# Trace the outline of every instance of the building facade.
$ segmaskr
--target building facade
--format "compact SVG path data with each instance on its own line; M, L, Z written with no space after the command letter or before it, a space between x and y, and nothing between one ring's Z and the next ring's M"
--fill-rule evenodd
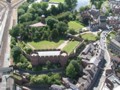
M53 64L58 64L59 63L63 68L66 64L68 59L68 54L66 52L62 51L61 51L58 49L50 49L52 50L48 49L50 50L36 50L34 51L30 54L26 54L26 56L33 66L36 66L46 64L47 61L51 62Z

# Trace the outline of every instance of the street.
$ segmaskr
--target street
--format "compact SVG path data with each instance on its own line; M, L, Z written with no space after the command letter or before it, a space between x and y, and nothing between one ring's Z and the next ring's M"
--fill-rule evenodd
M13 0L15 1L13 6L13 3L11 3L11 4L5 1L6 0L1 0L0 3L0 66L1 68L5 67L9 67L10 65L10 59L9 61L10 57L10 40L9 29L11 29L13 25L13 9L16 8L14 9L18 8L18 7L21 3L21 1L24 2L24 0ZM6 88L10 90L13 90L13 79L10 79L9 77L9 73L5 73L0 72L1 73L2 73L2 82L0 84L0 90L6 90ZM15 12L17 13L17 11ZM16 15L17 18L17 14Z
M107 68L110 68L110 64L111 60L110 62L110 57L109 53L107 49L107 38L106 40L107 34L110 32L108 31L103 31L100 36L100 46L101 48L104 52L104 58L106 62L104 69L99 77L99 80L97 82L99 83L96 83L96 85L93 90L102 90L104 84L106 79L106 72Z

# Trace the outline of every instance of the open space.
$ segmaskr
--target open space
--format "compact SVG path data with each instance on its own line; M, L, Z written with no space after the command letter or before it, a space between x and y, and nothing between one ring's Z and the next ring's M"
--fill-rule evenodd
M64 3L64 0L49 0L49 2L61 3Z
M94 34L90 33L84 33L86 34L82 34L81 37L85 40L95 41L97 38Z
M28 42L28 44L29 44L35 48L36 49L54 49L58 47L58 46L64 42L64 40L60 40L57 42L49 41L43 40L45 41L35 42Z
M73 29L77 32L79 32L80 28L81 29L85 27L79 22L75 21L71 21L68 23L69 29Z
M78 41L71 41L62 49L65 51L69 54L74 50L79 43Z

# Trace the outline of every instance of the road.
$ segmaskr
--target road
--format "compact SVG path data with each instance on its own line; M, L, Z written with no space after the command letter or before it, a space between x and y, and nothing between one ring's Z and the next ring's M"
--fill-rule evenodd
M11 29L13 25L13 11L15 7L15 9L25 0L14 0L18 2L16 2L12 4L8 3L4 0L0 0L0 11L1 17L0 22L1 20L0 27L0 65L1 69L3 67L9 67L10 63L9 59L10 57L10 40L9 29ZM9 77L9 74L6 74L2 76L2 82L0 84L0 90L6 90L6 88L10 90L13 90L13 80L7 77ZM2 15L1 13L2 11Z
M100 36L100 46L101 48L104 52L104 58L106 61L105 68L104 66L104 71L103 71L101 76L100 77L98 85L93 89L96 90L102 90L104 84L106 79L106 70L112 66L110 66L111 60L110 62L110 57L109 53L107 49L107 38L106 40L107 34L110 32L108 31L103 31Z

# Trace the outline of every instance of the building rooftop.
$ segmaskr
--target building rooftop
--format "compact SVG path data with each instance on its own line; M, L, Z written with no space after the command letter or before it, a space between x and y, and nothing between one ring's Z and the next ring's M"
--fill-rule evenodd
M61 52L62 51L38 51L37 54L35 53L31 54L31 56L38 56L36 55L42 56L59 56Z
M42 27L47 25L40 22L39 22L31 25L29 26L31 27Z
M116 87L120 86L120 81L114 74L108 77L108 78L114 85L114 87Z
M100 20L101 22L105 22L107 18L106 16L100 16Z
M120 43L114 39L112 39L111 42L115 44L119 47L120 47Z

